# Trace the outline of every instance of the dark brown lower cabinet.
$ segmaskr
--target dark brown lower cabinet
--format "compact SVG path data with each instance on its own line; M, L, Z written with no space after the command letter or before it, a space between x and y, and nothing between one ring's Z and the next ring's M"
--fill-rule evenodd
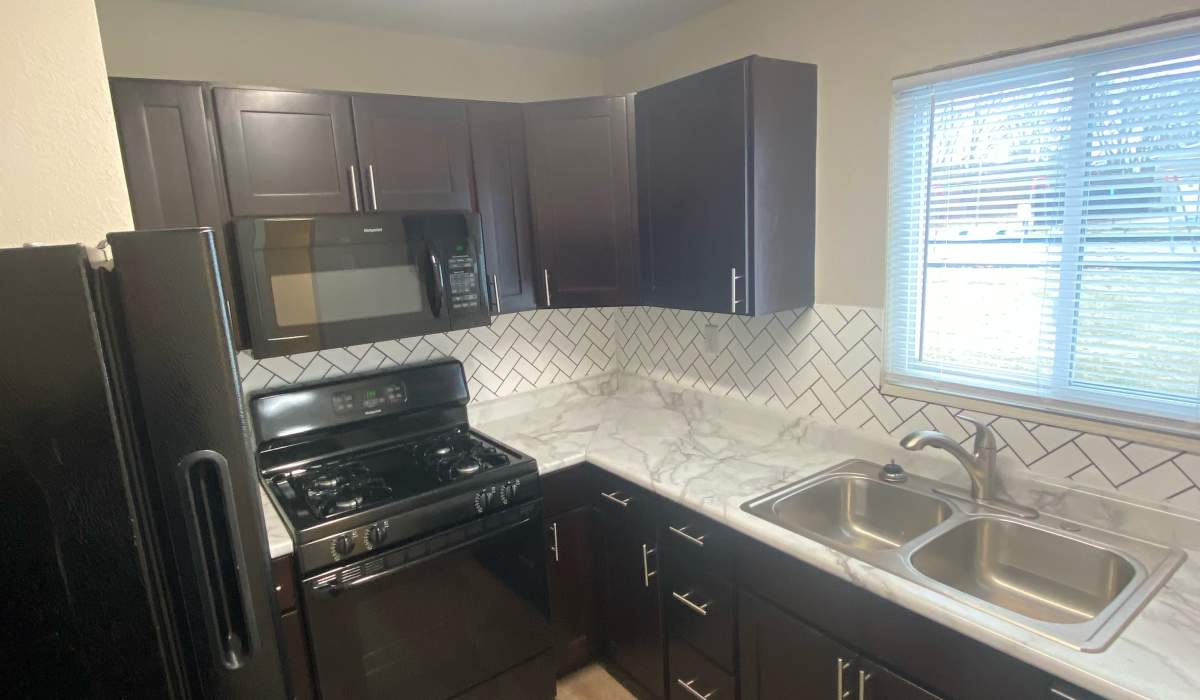
M855 680L854 668L855 654L799 620L754 595L742 592L739 599L740 667L741 700L785 700L851 697L844 694Z
M547 560L549 583L553 642L557 675L562 675L586 664L599 652L601 645L598 578L596 568L593 520L594 514L591 506L582 506L546 519L549 550Z
M867 662L860 662L855 670L853 685L854 696L865 700L939 700L936 695L874 664Z
M643 695L662 698L664 683L664 651L659 584L657 544L654 526L621 522L618 516L601 512L599 516L604 543L602 560L604 581L602 610L608 660L619 668Z
M283 633L283 643L286 661L286 671L292 687L292 700L309 700L315 697L309 663L304 627L298 610L293 610L281 615L281 625Z

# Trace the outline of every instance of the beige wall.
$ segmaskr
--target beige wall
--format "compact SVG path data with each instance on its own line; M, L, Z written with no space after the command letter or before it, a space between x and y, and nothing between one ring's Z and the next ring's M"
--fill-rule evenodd
M819 66L819 112L817 206L817 301L880 307L884 297L884 247L886 239L887 164L891 77L1004 50L1043 43L1200 7L1196 0L867 0L746 0L725 6L632 45L605 60L605 90L612 92L638 89L752 53L815 63Z
M598 94L602 87L602 64L597 58L555 52L487 44L459 39L408 34L356 26L209 7L142 0L96 0L109 75L196 80L301 88L355 90L446 97L523 101Z
M109 94L94 5L80 0L40 0L7 4L0 26L0 248L28 242L98 242L106 232L133 227Z

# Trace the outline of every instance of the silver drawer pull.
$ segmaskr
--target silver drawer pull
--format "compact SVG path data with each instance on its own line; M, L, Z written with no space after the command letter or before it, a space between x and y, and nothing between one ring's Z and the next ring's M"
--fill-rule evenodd
M553 538L553 545L551 548L554 554L554 561L556 562L560 561L559 546L557 526L557 522L551 524L551 530Z
M858 700L866 700L866 682L872 678L872 674L860 669L858 675Z
M698 546L703 547L704 543L705 535L694 536L686 532L689 526L685 526L678 528L674 526L669 526L669 530L677 535Z
M611 493L601 492L601 495L611 501L623 507L628 507L631 501L630 497L623 499L619 497L619 491L615 491Z
M703 694L696 690L693 685L698 679L694 678L691 680L685 682L682 678L677 678L677 684L684 689L694 697L703 700L708 700L716 691L711 691Z
M706 616L710 602L701 604L697 604L690 599L691 592L681 594L673 591L671 596L691 610L702 616Z

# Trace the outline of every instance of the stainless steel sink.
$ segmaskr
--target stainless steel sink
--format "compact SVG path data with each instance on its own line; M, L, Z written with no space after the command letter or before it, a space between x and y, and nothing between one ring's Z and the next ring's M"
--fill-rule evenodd
M1083 651L1100 651L1106 648L1186 558L1181 550L1043 514L1030 521L981 505L942 483L911 475L901 484L880 480L880 466L855 459L742 505L743 509L787 529L1044 636Z
M769 505L770 519L795 532L806 532L837 543L839 547L849 550L888 550L898 548L946 520L952 512L950 506L942 500L917 492L899 488L874 479L852 474L836 474L794 492L772 500Z
M910 562L917 571L945 585L992 604L1034 619L1052 623L1069 624L1091 621L1102 613L1135 578L1138 570L1129 559L1117 552L1031 526L995 518L977 518L958 525L914 552Z

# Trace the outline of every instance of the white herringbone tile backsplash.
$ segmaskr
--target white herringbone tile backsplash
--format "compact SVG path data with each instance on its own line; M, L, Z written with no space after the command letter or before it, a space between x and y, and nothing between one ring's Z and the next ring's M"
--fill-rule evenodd
M524 312L496 317L488 327L257 361L244 352L237 358L245 390L377 369L442 356L461 358L469 378L473 400L483 400L615 370L620 370L860 429L899 437L912 430L934 428L969 443L968 427L956 418L963 410L880 394L881 314L877 309L823 305L756 318L642 307L573 309ZM1200 513L1200 456L1024 421L970 412L971 417L987 421L996 431L1002 450L1035 471L1178 506Z

